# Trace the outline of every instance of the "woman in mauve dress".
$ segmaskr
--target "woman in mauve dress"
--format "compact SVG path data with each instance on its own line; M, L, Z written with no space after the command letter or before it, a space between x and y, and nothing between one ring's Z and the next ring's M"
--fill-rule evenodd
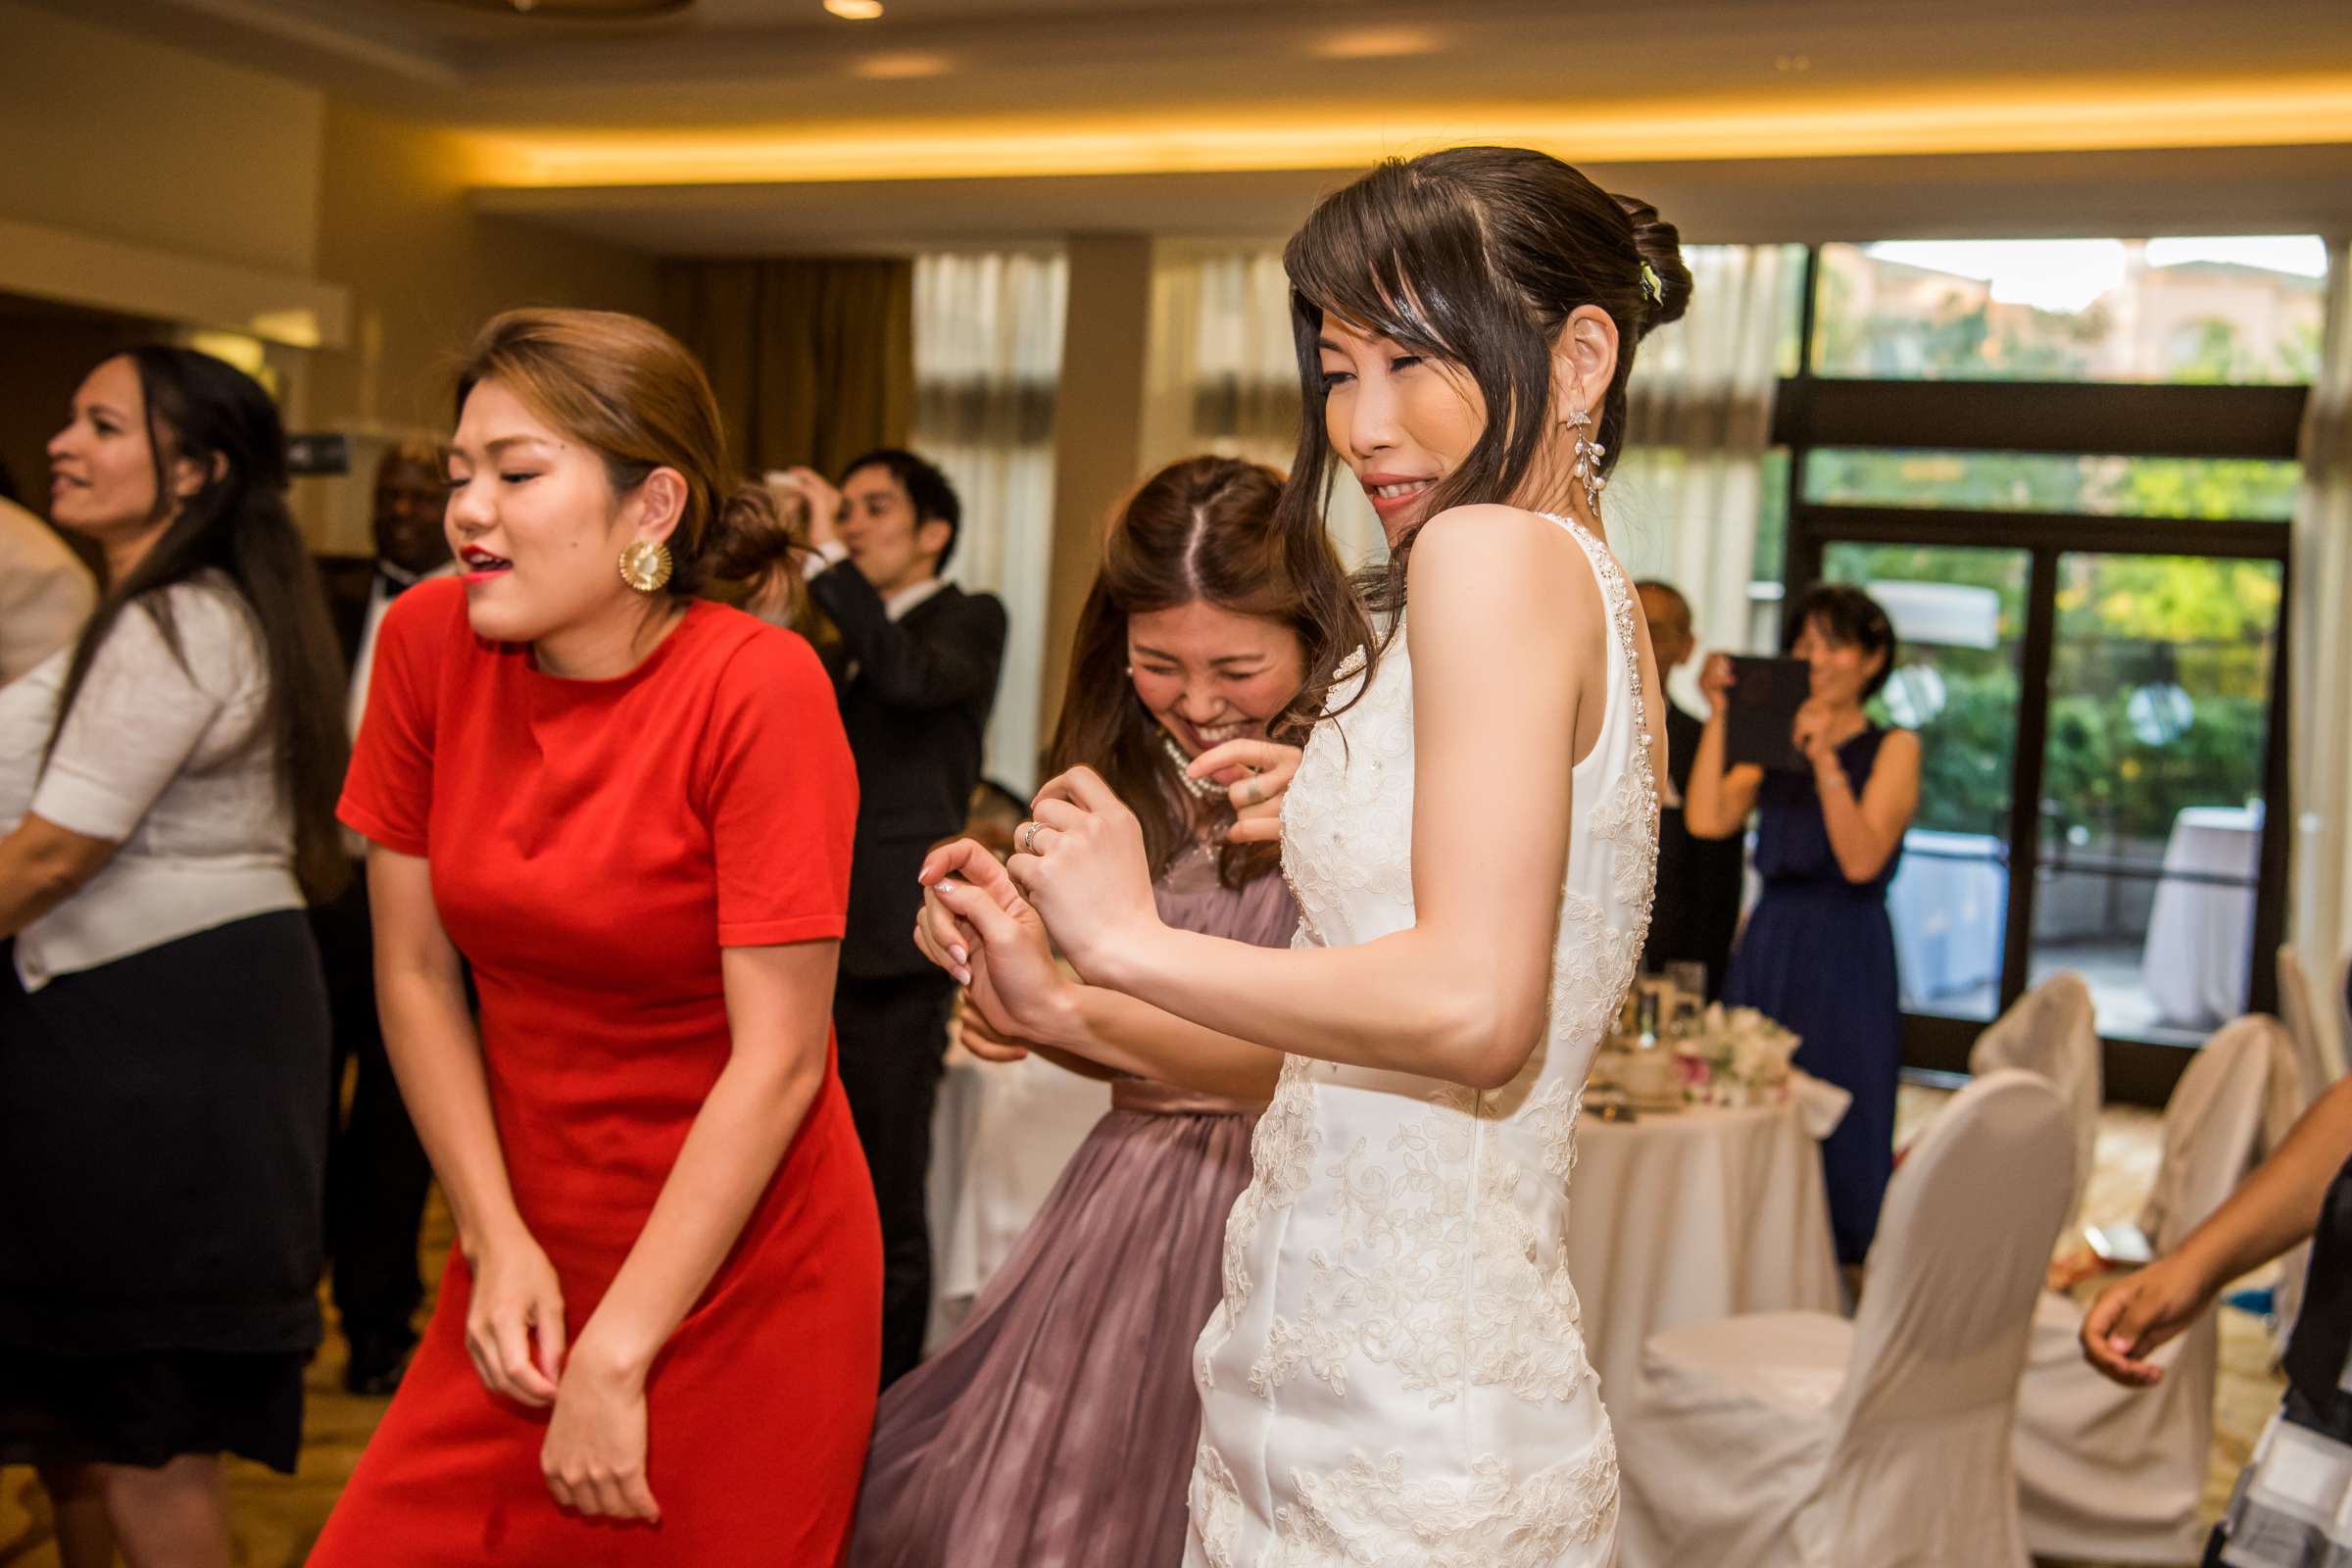
M1113 1078L1112 1108L1076 1153L1025 1236L950 1343L882 1397L853 1540L853 1568L1149 1568L1181 1560L1200 1406L1190 1383L1189 1349L1216 1300L1224 1221L1250 1174L1250 1137L1274 1077L1270 1053L1262 1082L1235 1080L1221 1097L1127 1076ZM1297 915L1278 868L1279 800L1298 754L1279 741L1298 712L1300 693L1363 637L1352 592L1327 541L1288 549L1268 526L1281 475L1244 461L1200 458L1173 465L1146 482L1116 517L1081 622L1050 769L1094 765L1144 820L1160 918L1175 926L1271 947L1290 943ZM1063 998L1072 1031L1113 1033L1149 1013L1124 998L1070 983ZM965 1046L996 1059L1033 1049L1075 1070L1102 1077L1104 1070L1045 1041L1006 1041L968 1004L962 1016Z

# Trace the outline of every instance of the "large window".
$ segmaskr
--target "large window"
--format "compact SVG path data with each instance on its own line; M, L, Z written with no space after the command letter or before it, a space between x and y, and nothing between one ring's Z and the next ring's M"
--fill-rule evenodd
M2238 1012L2274 1004L2270 957L2282 928L2286 841L2282 619L2298 419L2319 346L2325 251L2310 237L1826 245L1810 257L1797 368L1781 383L1773 439L1787 454L1785 501L1759 520L1758 576L1776 564L1783 593L1823 578L1865 583L1890 612L1905 652L1878 706L1882 720L1919 729L1924 745L1923 801L1891 897L1910 1061L1958 1067L1977 1032L2024 989L2064 968L2090 982L2115 1092L2153 1100L2167 1091L2187 1047Z
M1819 250L1811 363L1815 374L1838 377L2192 384L2309 384L2319 366L2326 263L2324 243L2315 236L2130 240L1932 241L1824 246Z

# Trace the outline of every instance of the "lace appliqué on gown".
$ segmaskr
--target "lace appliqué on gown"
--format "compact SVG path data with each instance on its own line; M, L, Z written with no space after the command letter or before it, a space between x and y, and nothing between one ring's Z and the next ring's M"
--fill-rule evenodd
M1615 1445L1593 1387L1564 1244L1585 1071L1637 968L1648 922L1659 811L1631 587L1604 548L1571 524L1601 587L1611 632L1611 684L1598 739L1576 772L1577 808L1558 913L1544 1037L1513 1083L1491 1092L1289 1057L1253 1143L1254 1180L1232 1210L1224 1258L1224 1294L1196 1352L1205 1422L1191 1496L1197 1563L1209 1568L1591 1568L1604 1557L1617 1515ZM1412 924L1413 704L1409 639L1400 623L1369 674L1361 650L1343 662L1283 807L1283 867L1301 915L1298 946L1368 941ZM1510 1410L1544 1410L1535 1428Z
M1242 1524L1242 1504L1236 1480L1220 1455L1204 1442L1198 1447L1196 1467L1188 1497L1192 1529L1200 1541L1205 1560L1213 1568L1235 1568L1234 1546Z
M1576 1547L1595 1544L1613 1532L1618 1506L1618 1468L1613 1437L1605 1422L1585 1455L1514 1480L1510 1466L1501 1455L1480 1455L1468 1484L1413 1478L1401 1451L1375 1458L1353 1449L1346 1467L1329 1475L1296 1477L1298 1502L1277 1511L1278 1544L1266 1568L1547 1568Z
M1222 1252L1223 1296L1210 1323L1204 1328L1195 1352L1196 1380L1204 1391L1213 1387L1213 1362L1252 1291L1248 1262L1264 1214L1291 1206L1311 1183L1314 1147L1310 1098L1301 1057L1286 1056L1275 1092L1251 1135L1252 1178L1230 1210ZM1303 925L1293 947L1306 945Z
M1357 1355L1396 1372L1400 1388L1437 1409L1457 1399L1465 1387L1500 1387L1530 1401L1569 1401L1580 1394L1589 1363L1581 1334L1581 1307L1567 1274L1563 1235L1539 1239L1524 1210L1538 1179L1500 1150L1472 1160L1480 1098L1467 1089L1449 1088L1430 1096L1430 1113L1397 1129L1381 1157L1360 1138L1324 1173L1334 1185L1330 1213L1340 1226L1337 1244L1308 1253L1310 1278L1297 1321L1277 1314L1250 1377L1252 1392L1265 1398L1301 1369L1345 1397L1349 1358Z

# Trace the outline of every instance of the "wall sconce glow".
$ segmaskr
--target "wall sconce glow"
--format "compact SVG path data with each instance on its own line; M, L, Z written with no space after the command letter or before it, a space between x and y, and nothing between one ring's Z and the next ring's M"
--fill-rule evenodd
M246 323L257 337L300 348L317 348L323 341L318 316L310 309L290 309L257 314Z
M266 347L258 338L240 333L209 329L195 329L183 333L183 345L223 361L253 376L260 377L267 363Z
M847 20L861 21L878 19L883 15L884 7L880 0L824 0L824 8L834 16Z
M1330 60L1366 60L1398 58L1437 53L1442 46L1439 36L1428 29L1409 26L1359 27L1332 34L1316 42L1309 50L1315 57Z
M945 55L901 53L866 56L850 66L850 75L868 80L909 80L945 75L953 70L953 62Z

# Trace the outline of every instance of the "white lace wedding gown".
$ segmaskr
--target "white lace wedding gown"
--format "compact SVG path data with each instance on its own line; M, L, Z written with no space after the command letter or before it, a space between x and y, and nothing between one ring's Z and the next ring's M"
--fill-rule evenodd
M1484 1094L1433 1079L1290 1056L1253 1139L1253 1180L1232 1210L1225 1244L1223 1297L1195 1350L1205 1419L1191 1493L1191 1568L1598 1568L1613 1556L1618 1485L1615 1444L1584 1344L1565 1250L1577 1114L1591 1059L1637 968L1653 891L1657 810L1630 585L1607 548L1574 523L1563 523L1588 553L1611 619L1606 714L1596 743L1573 773L1575 814L1559 912L1546 1038L1509 1086ZM1283 863L1303 916L1294 946L1361 944L1412 925L1413 714L1409 652L1400 628L1359 703L1316 727L1284 808ZM1356 674L1333 693L1338 708L1362 685Z

